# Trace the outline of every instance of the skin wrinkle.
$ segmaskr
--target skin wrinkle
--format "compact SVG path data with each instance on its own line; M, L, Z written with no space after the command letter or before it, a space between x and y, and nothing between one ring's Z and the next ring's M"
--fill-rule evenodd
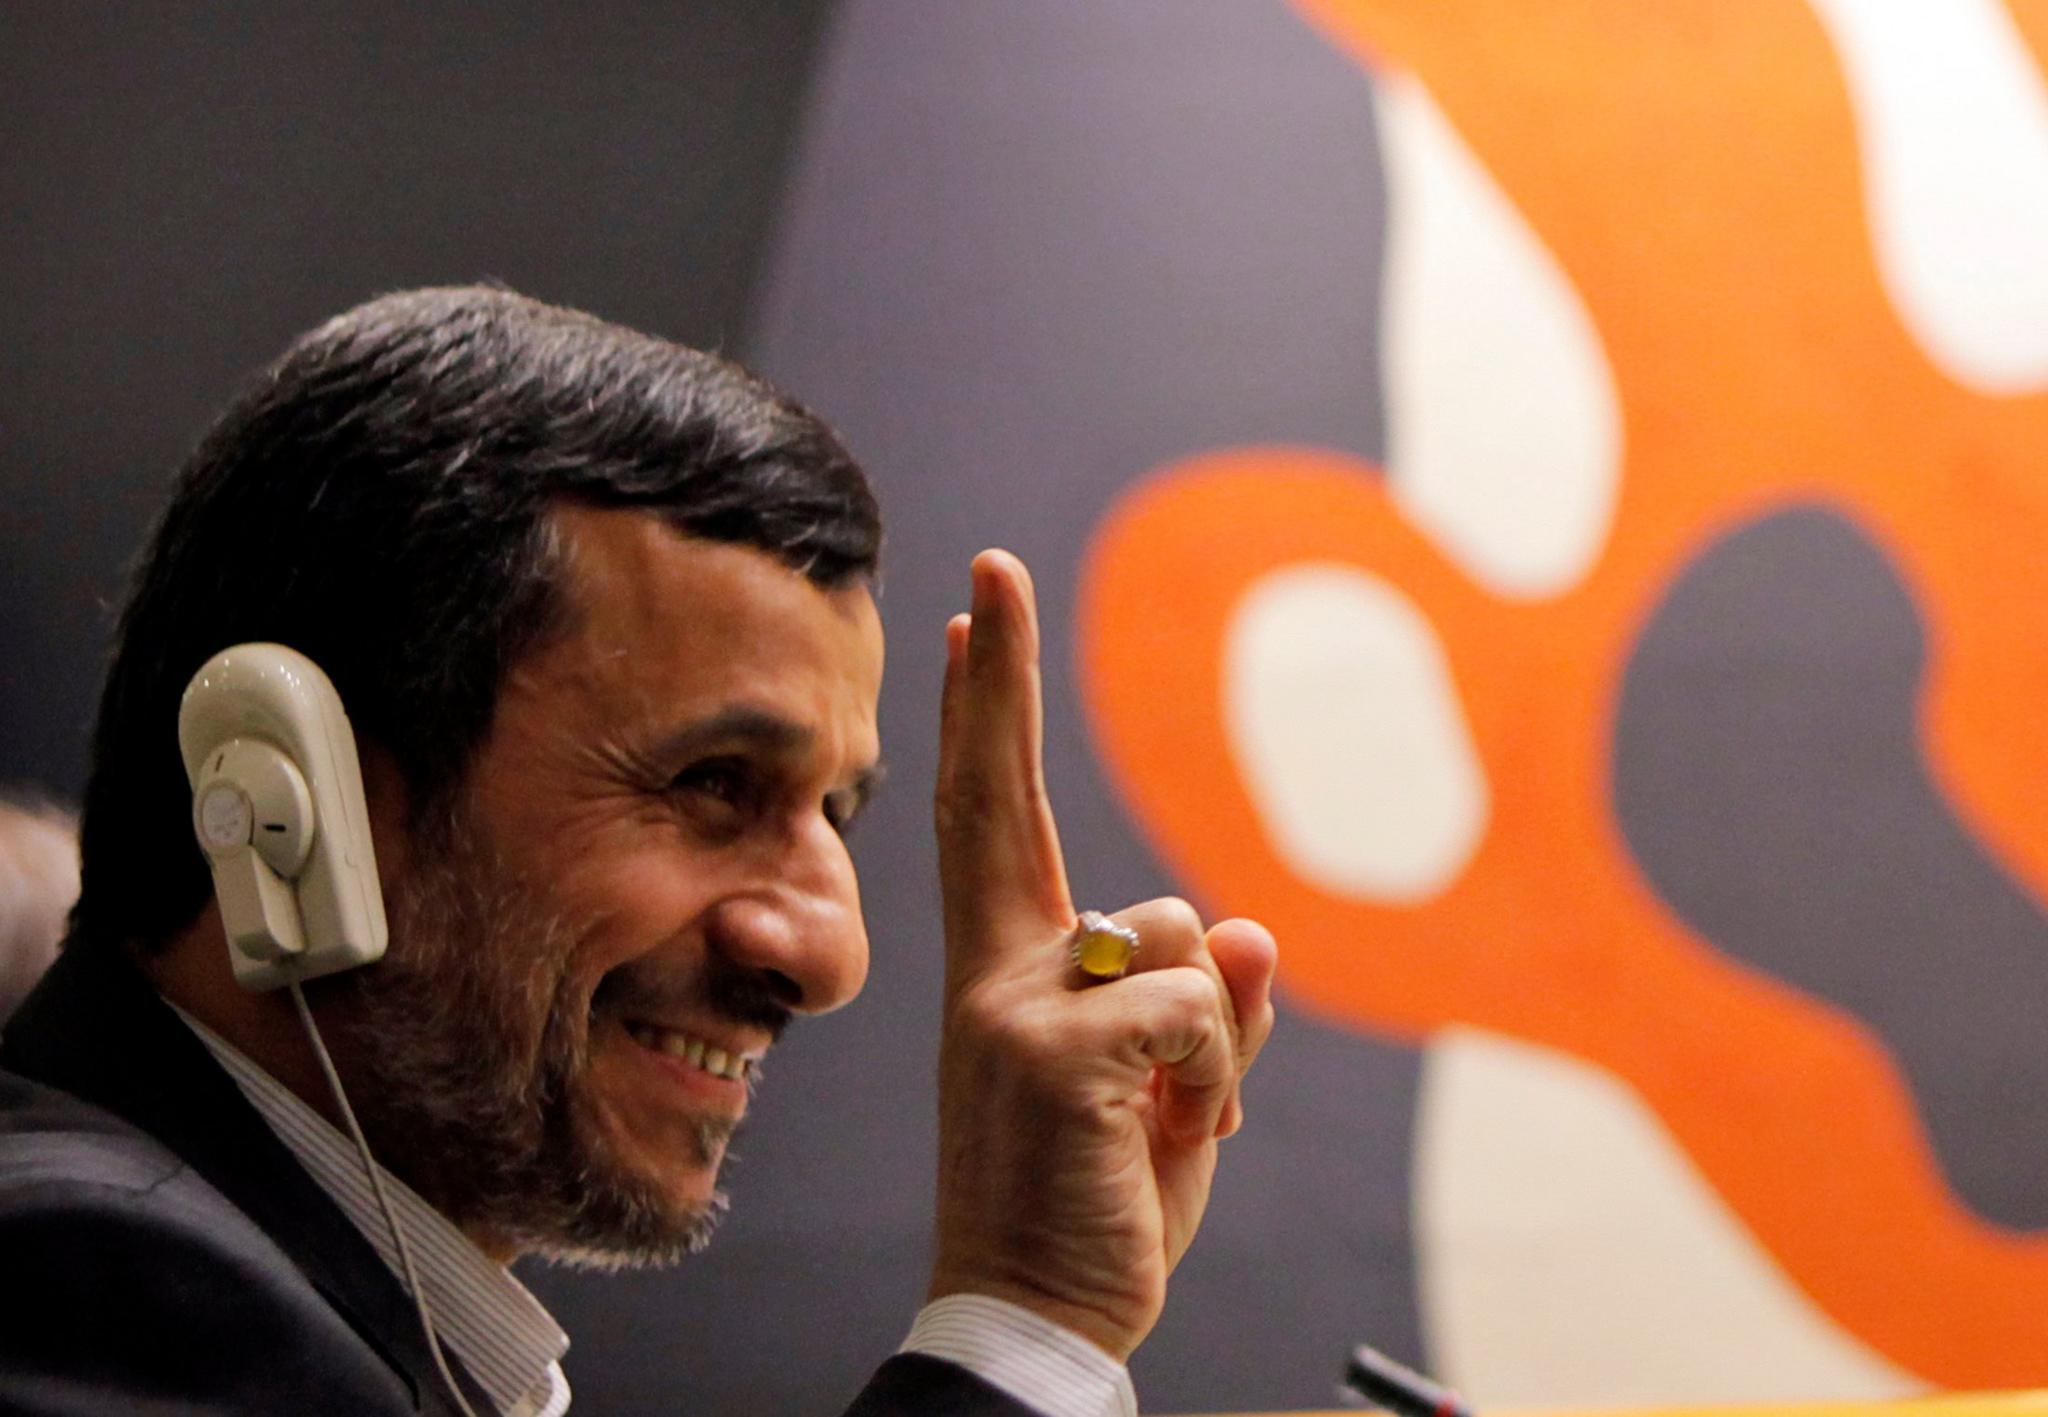
M704 1248L728 1202L721 1190L699 1205L677 1205L621 1168L583 1111L596 1104L577 1095L576 1081L588 1064L591 1025L599 1016L686 1003L698 1011L780 1032L790 1014L745 979L721 973L698 994L636 983L629 966L607 976L581 1016L561 998L553 962L573 952L562 920L510 880L465 820L445 825L393 902L394 948L381 969L352 977L364 1005L353 1026L373 1083L359 1109L380 1150L406 1157L417 1190L459 1224L513 1247L561 1262L601 1268L659 1265ZM694 1118L695 1166L718 1166L736 1126L718 1119Z

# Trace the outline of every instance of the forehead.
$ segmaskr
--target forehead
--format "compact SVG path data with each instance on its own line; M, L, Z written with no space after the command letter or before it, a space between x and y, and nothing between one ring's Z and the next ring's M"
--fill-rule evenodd
M882 633L872 597L863 584L825 590L762 550L683 535L647 511L567 506L551 513L562 545L567 626L508 676L507 692L604 702L610 714L669 720L746 701L805 719L854 711L871 723L882 673Z

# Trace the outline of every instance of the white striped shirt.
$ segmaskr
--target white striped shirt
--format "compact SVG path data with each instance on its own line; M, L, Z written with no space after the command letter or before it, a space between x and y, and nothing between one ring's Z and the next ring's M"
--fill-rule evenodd
M571 1394L559 1362L570 1341L541 1304L507 1269L488 1258L454 1225L382 1166L379 1170L442 1342L491 1398L500 1417L562 1417ZM1136 1402L1127 1369L1090 1341L1021 1307L985 1295L957 1294L931 1302L920 1312L900 1351L950 1360L1048 1417L1136 1417ZM353 1143L258 1064L172 1004L283 1143L402 1279L398 1253Z
M1135 1397L1127 1369L1092 1342L1024 1308L987 1296L957 1293L934 1301L923 1308L901 1350L951 1360L1049 1417L1137 1417Z
M395 1176L379 1166L382 1183L405 1237L435 1328L446 1347L490 1397L500 1417L558 1417L568 1409L570 1392L559 1362L570 1341L539 1301L505 1268L488 1258L455 1226ZM182 1017L296 1159L365 1236L396 1275L404 1274L391 1235L353 1142L247 1056L180 1009Z

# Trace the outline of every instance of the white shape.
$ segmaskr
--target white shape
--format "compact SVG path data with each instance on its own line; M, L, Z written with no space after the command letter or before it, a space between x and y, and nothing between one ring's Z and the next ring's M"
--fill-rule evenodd
M1987 395L2013 395L2048 386L2048 94L2027 44L1998 0L1812 0L1841 58L1857 121L1872 238L1890 301L1929 359L1952 379Z
M1579 295L1544 245L1412 76L1391 73L1375 83L1375 103L1389 195L1381 327L1390 491L1404 514L1477 582L1500 596L1539 600L1568 590L1588 572L1606 542L1618 490L1621 440L1618 398L1604 349Z
M1440 1033L1425 1051L1415 1156L1415 1197L1424 1325L1433 1365L1482 1410L1494 1405L1653 1405L1884 1399L1923 1391L1928 1387L1847 1333L1799 1290L1712 1189L1635 1092L1603 1070L1563 1053L1471 1028Z
M1240 770L1273 847L1301 877L1327 890L1379 901L1417 903L1437 894L1460 874L1483 834L1488 813L1487 789L1442 648L1422 613L1387 582L1348 565L1303 563L1270 573L1245 591L1227 628L1223 665L1225 719Z

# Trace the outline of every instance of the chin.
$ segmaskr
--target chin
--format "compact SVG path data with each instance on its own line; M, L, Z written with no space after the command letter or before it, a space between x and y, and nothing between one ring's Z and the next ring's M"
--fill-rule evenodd
M711 1174L689 1176L679 1184L676 1176L650 1177L595 1173L585 1169L567 1202L521 1238L520 1250L553 1263L604 1271L665 1267L706 1248L728 1207L728 1199Z
M692 1146L686 1153L673 1148L661 1153L638 1153L644 1160L631 1168L631 1179L620 1178L613 1185L638 1190L653 1207L681 1216L722 1202L721 1178L726 1146L722 1138L703 1148Z
M718 1182L735 1122L722 1119L679 1118L656 1138L612 1134L605 1127L583 1128L568 1149L575 1161L560 1174L565 1183L544 1222L530 1230L521 1249L556 1263L605 1270L666 1266L705 1248L729 1203Z

